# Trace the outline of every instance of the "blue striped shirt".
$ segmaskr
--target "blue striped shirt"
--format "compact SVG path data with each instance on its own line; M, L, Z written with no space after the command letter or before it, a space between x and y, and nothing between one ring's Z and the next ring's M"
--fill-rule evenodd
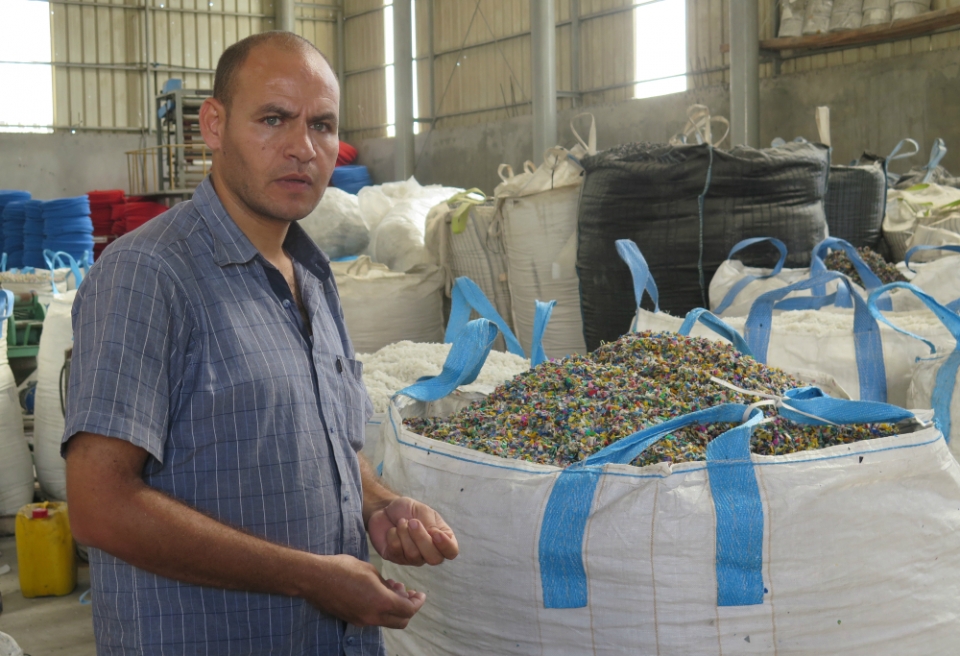
M227 214L208 177L189 202L182 203L108 247L78 291L73 309L74 347L64 441L81 431L127 440L150 453L143 475L146 483L224 523L279 544L321 555L344 554L367 560L358 455L372 407L343 320L337 289L326 258L297 225L291 225L284 247L290 253L313 333L301 329L297 307L276 294L266 273L273 269ZM325 615L301 599L196 586L153 575L94 548L90 555L95 634L100 655L222 654L331 655L383 655L381 632L377 627L359 628Z

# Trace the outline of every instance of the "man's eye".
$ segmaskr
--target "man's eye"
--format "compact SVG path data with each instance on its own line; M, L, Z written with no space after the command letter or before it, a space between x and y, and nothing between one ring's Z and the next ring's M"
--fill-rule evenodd
M313 129L319 131L323 132L325 131L329 131L329 125L325 123L316 123L314 124L313 125Z
M269 126L275 126L279 125L280 121L279 117L272 116L274 117L268 117L264 119L264 123Z

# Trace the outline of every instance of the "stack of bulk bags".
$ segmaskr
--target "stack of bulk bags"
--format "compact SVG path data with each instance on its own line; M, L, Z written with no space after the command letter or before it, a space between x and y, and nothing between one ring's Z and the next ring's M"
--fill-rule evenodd
M367 256L361 256L353 261L330 263L339 291L344 319L356 352L372 353L389 344L405 340L416 342L440 342L443 337L442 291L444 282L441 270L436 265L419 265L404 273L392 271L386 265L375 263Z
M61 456L61 444L65 426L61 390L62 375L66 351L74 346L71 314L76 289L53 297L44 320L37 359L37 384L35 396L34 425L34 454L38 479L44 496L51 500L66 500L65 462Z
M858 161L848 166L831 166L828 187L823 203L830 236L842 239L857 247L865 246L877 251L881 240L881 229L885 213L887 188L884 159L865 152Z
M445 275L447 294L450 295L454 281L459 278L466 277L478 285L512 331L512 306L508 278L508 269L505 244L500 229L503 223L499 220L497 204L477 189L471 189L435 206L428 215L425 240L427 249L439 264ZM494 347L501 351L505 346L501 335Z
M14 515L24 505L32 501L34 494L34 483L33 462L24 433L22 413L13 373L7 359L7 342L6 321L13 312L14 294L9 291L0 291L0 516Z
M532 341L535 301L551 299L557 302L553 318L544 338L544 349L554 357L584 352L585 348L576 262L577 250L577 210L583 179L580 161L596 153L595 123L591 114L592 119L587 143L582 140L571 125L579 143L570 150L558 147L548 150L540 167L527 166L524 173L514 175L510 166L501 165L499 172L503 181L496 189L494 194L501 207L514 326L523 347L529 351Z
M829 151L824 145L794 142L779 148L759 150L741 146L725 152L708 145L674 146L639 143L620 146L583 160L586 175L580 203L578 265L586 347L594 349L603 341L613 341L628 330L636 310L630 271L617 255L616 240L631 239L641 245L654 276L660 285L662 308L680 316L693 308L708 306L708 283L735 244L749 237L774 237L786 244L789 255L785 263L793 267L809 266L812 248L828 235L823 203L829 168ZM747 261L753 267L763 262Z
M838 424L880 419L903 426L898 435L780 456L751 454L750 438L762 412L744 405L723 405L658 424L625 438L568 469L499 457L426 438L402 425L407 408L395 403L384 431L383 482L394 490L427 503L455 527L464 551L440 567L404 568L384 562L383 575L428 593L428 602L403 631L385 630L387 653L445 656L464 654L680 654L696 656L727 654L842 654L868 656L950 652L960 637L960 601L954 593L960 579L960 468L936 428L899 408L825 399L809 389L790 392L779 412L795 407L797 422L810 423L810 415ZM660 463L640 468L627 463L678 427L747 422L715 438L707 448L706 462ZM428 390L429 380L410 391L420 404L443 395L444 388Z

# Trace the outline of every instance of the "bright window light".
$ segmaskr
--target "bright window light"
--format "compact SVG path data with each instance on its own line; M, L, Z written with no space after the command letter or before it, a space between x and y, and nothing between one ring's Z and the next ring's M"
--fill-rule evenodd
M53 126L53 89L51 55L50 4L33 0L0 0L0 63L0 109L0 132L53 132L50 127L37 126Z
M680 92L687 90L686 69L686 29L685 0L654 0L647 6L641 6L633 11L635 24L635 80L651 80L635 85L634 98L645 98Z
M395 79L393 30L394 26L393 6L386 6L383 11L384 19L385 80L387 137L396 137ZM412 0L411 5L411 20L412 50L414 54L412 76L413 98L413 115L416 119L419 115L417 63L415 57L417 52L416 13L416 1ZM420 124L415 124L414 129L415 134L420 132Z

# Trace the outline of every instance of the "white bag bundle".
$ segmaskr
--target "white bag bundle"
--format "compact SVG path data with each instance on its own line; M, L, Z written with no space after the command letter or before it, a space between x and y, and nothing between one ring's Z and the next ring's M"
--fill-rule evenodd
M809 370L829 375L855 399L888 402L901 407L905 405L913 361L925 353L922 345L876 321L871 315L867 303L855 290L847 278L835 272L828 272L763 294L756 300L747 317L732 317L723 321L704 309L692 310L684 320L656 310L651 312L641 308L639 302L643 293L649 293L657 306L657 290L642 257L625 259L631 269L637 294L637 312L632 330L672 331L695 336L729 341L740 351L753 356L759 361L788 371ZM837 279L847 290L847 296L853 300L854 311L807 309L773 313L778 303L782 309L812 305L809 298L801 298L797 304L786 298L790 294L817 287L822 288ZM886 315L897 324L940 345L949 344L953 338L936 316L911 312L891 312ZM890 307L890 299L881 299L885 307ZM622 254L621 243L630 240L619 240L617 245ZM824 304L832 298L820 296Z
M23 505L32 502L34 493L34 478L33 463L27 441L24 434L23 419L15 379L7 358L7 345L6 320L13 311L14 301L14 294L8 290L0 291L0 516L14 515Z
M808 0L805 9L805 13L803 31L803 35L808 35L824 33L828 32L830 28L830 19L833 7L834 0Z
M550 299L557 302L552 321L544 337L544 347L554 358L585 351L580 300L579 278L576 270L578 205L582 177L577 158L596 153L596 129L592 114L588 142L584 142L571 124L571 128L579 143L569 151L559 147L549 149L544 156L544 164L522 180L512 174L509 166L501 165L500 171L503 183L496 188L495 195L500 202L513 314L513 324L525 350L531 349L535 301Z
M582 463L566 469L492 456L417 435L401 424L409 408L395 403L384 427L383 481L393 489L430 505L452 524L464 549L458 558L439 567L405 568L384 562L383 575L428 593L429 600L404 631L385 631L387 653L450 656L465 654L681 654L688 656L743 654L890 656L912 653L950 653L959 637L960 601L953 592L960 580L960 469L936 427L911 425L901 435L780 456L750 454L749 439L762 413L743 405L725 405L668 421L619 441ZM780 410L805 423L811 415L839 424L868 421L910 422L913 414L902 409L824 398L809 388L788 394ZM710 442L705 462L661 463L641 468L628 465L647 446L685 425L748 422ZM915 601L916 595L936 604L937 614Z
M330 258L335 259L360 254L370 243L370 232L361 215L357 196L333 187L328 187L316 208L307 216L298 222L307 234Z
M417 342L439 342L443 335L442 297L443 277L439 268L432 265L419 265L405 273L391 271L386 265L373 263L368 256L360 256L357 260L349 262L332 262L331 267L338 285L345 321L356 352L372 353L389 344L405 340Z
M446 187L439 185L431 185L423 186L412 177L405 181L385 183L381 185L373 185L362 188L357 195L360 212L372 234L389 211L401 201L413 199L427 199L430 207L463 190L458 188ZM421 220L421 233L423 228ZM421 219L425 220L425 214Z
M857 29L861 27L863 15L863 0L834 0L834 5L831 12L830 23L830 31L839 31L844 30Z
M65 351L73 347L73 335L71 313L76 289L53 297L44 319L37 359L37 384L35 396L34 427L34 454L38 478L43 494L50 500L66 500L65 462L61 456L61 444L65 427L61 398L61 376L65 361Z
M722 317L747 316L755 300L767 292L790 285L825 271L824 259L830 250L843 250L854 265L869 290L881 286L882 282L869 268L852 245L840 239L828 238L819 243L813 251L811 268L783 269L788 250L781 240L773 238L753 238L738 242L731 251L729 259L723 262L711 280L709 291L711 311ZM774 269L747 267L741 261L733 259L734 254L754 245L766 242L772 243L780 253L780 257ZM838 281L833 281L822 290L805 290L796 296L810 296L836 293L841 286ZM624 259L636 257L632 250L617 248ZM854 284L854 289L865 298L865 290Z
M931 0L891 0L892 12L892 19L895 21L915 17L919 15L930 11L931 5Z
M939 303L930 295L910 284L899 282L885 286L878 294L887 291L912 294L941 320L954 339L954 343L948 347L938 346L923 337L904 330L881 313L874 311L874 316L898 331L927 345L933 357L918 358L914 365L906 402L912 408L933 409L935 421L947 440L954 455L960 458L960 386L956 383L960 372L960 317L952 310Z
M422 197L403 200L397 203L383 218L374 232L370 244L370 253L374 261L385 264L393 271L405 272L417 265L438 264L426 248L424 242L424 230L427 216L433 206L437 204L435 198Z
M890 0L863 0L863 14L861 26L865 27L890 23L891 18L890 7Z
M779 38L790 37L798 37L802 35L805 7L807 0L780 0L780 24L778 34Z

